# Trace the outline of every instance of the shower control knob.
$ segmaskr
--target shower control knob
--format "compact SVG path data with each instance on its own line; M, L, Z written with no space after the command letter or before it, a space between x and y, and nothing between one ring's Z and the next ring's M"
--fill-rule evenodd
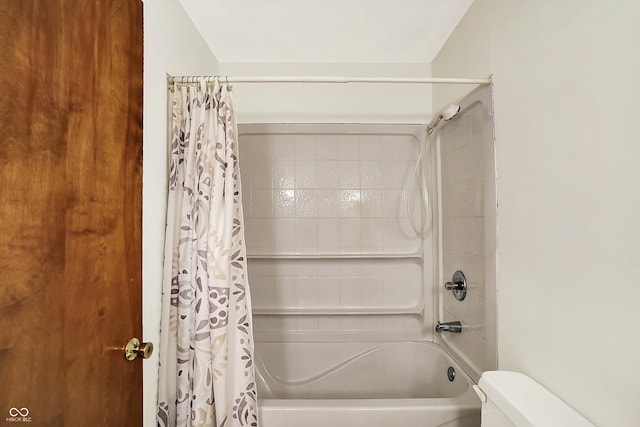
M458 270L454 274L451 281L444 284L445 289L453 292L454 296L457 300L461 301L465 299L467 290L467 286L466 279L462 271Z

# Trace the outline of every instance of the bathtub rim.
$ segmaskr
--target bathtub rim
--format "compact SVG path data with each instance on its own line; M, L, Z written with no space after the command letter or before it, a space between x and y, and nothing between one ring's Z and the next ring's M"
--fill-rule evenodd
M471 424L466 423L461 425L479 425L482 406L473 389L470 387L463 395L453 398L372 399L311 399L307 400L295 399L270 399L258 400L258 416L262 425L286 427L302 425L301 423L315 427L331 425L342 426L371 427L393 425L421 425L429 426L452 425L458 421L470 418L476 420Z

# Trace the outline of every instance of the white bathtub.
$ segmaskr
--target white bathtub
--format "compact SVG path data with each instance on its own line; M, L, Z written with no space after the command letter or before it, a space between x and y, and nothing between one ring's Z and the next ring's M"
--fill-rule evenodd
M480 402L471 386L472 381L444 351L432 343L412 342L384 343L287 343L256 343L258 383L259 415L262 427L419 427L475 427L480 425ZM448 381L447 372L449 367L454 367L456 375L453 381Z

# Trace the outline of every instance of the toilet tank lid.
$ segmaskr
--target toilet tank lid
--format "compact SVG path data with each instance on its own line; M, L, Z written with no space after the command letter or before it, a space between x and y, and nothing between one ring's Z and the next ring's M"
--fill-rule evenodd
M481 374L479 386L489 399L518 427L595 427L595 426L549 391L529 377L518 372L502 371L488 371Z

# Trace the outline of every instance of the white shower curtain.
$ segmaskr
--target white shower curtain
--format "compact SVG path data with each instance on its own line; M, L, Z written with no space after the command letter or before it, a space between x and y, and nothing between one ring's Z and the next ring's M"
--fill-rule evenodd
M157 419L159 426L214 426L218 427L257 426L257 410L250 297L247 276L237 134L234 100L230 89L217 83L212 87L201 84L175 84L170 92L171 126L170 164L160 349L160 376Z

